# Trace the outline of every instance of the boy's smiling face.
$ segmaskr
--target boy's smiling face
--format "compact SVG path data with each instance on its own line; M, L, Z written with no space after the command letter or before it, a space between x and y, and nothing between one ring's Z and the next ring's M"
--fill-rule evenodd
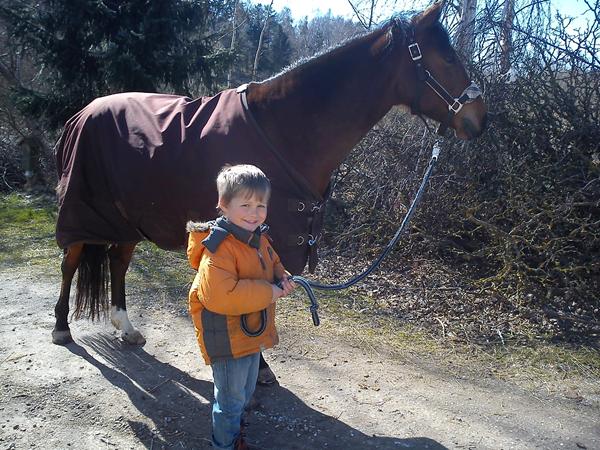
M230 202L226 205L219 202L219 207L227 219L232 223L248 231L253 232L261 225L265 222L267 215L267 199L259 198L255 193L246 193L242 192L232 198Z

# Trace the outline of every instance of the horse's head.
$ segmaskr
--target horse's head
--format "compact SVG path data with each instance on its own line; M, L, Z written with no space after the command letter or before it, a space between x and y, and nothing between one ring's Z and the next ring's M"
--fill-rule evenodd
M439 2L412 18L409 24L394 22L391 30L394 42L403 42L401 46L394 46L394 52L400 60L396 90L399 95L399 103L410 105L414 114L422 114L439 122L442 134L448 126L453 128L458 138L466 140L474 138L481 134L486 124L487 109L478 87L472 83L463 65L452 47L447 33L439 21L444 2Z

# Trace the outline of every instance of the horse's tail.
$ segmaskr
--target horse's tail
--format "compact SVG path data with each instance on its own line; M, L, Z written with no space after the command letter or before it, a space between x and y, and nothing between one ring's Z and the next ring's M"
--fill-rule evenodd
M78 275L75 300L75 307L73 313L73 317L77 319L86 314L88 319L94 320L107 313L108 307L108 285L109 281L108 258L108 245L84 244L80 261L78 268Z

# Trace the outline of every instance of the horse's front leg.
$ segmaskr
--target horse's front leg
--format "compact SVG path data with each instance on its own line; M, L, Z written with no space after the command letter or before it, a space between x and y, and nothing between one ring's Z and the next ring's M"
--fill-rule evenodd
M62 280L60 293L58 301L55 307L55 317L56 319L55 326L52 332L52 343L60 345L64 345L72 342L72 338L68 322L69 305L70 291L73 278L81 259L83 247L83 243L79 243L71 246L64 250L63 260L61 264Z
M128 318L126 308L125 285L125 276L131 260L132 255L136 245L135 243L132 244L118 244L112 245L108 252L111 278L111 321L117 330L121 330L123 339L130 344L139 345L143 345L146 341L142 334L132 325Z

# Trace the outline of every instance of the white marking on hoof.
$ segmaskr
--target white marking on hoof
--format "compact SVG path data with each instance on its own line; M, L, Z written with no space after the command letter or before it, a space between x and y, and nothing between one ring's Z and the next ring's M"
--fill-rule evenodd
M146 341L142 334L136 329L133 326L129 320L126 310L119 309L115 306L111 306L111 321L117 330L121 330L121 336L127 343L135 345L143 345Z
M73 341L70 331L71 330L59 331L53 330L52 333L52 342L55 344L60 345L64 345L69 343Z

